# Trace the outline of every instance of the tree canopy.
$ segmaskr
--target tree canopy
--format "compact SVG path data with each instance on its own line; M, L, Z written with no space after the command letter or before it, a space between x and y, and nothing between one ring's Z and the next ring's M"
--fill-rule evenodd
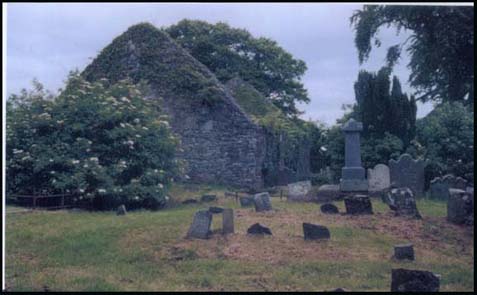
M363 9L355 11L350 20L356 32L355 41L361 63L367 60L373 46L372 42L377 47L381 46L381 42L378 37L379 29L384 26L396 26L398 33L403 29L409 30L411 34L407 40L389 47L387 54L387 64L391 67L398 61L404 49L410 54L410 61L408 65L411 71L409 79L410 85L416 88L416 99L424 102L429 100L440 101L461 101L467 104L473 104L474 96L473 84L474 76L474 14L473 7L453 6L422 6L364 5Z
M261 37L255 38L247 30L234 28L225 23L210 24L205 21L181 20L178 24L166 28L167 33L180 45L188 51L191 55L209 68L217 77L223 83L235 77L239 77L251 84L268 98L287 115L292 116L299 114L299 110L295 107L297 102L309 102L308 94L300 80L307 68L305 63L301 60L296 59L271 39Z

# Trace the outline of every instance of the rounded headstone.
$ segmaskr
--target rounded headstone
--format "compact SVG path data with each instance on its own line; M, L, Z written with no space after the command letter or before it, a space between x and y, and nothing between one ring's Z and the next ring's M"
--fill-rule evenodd
M327 214L338 214L339 212L338 207L333 204L329 203L327 203L320 206L320 208L321 212Z
M119 215L126 215L127 212L126 209L125 205L120 205L117 209L116 214Z
M256 223L247 229L247 233L249 234L260 235L268 234L266 235L272 235L271 230L268 228L259 224L260 223Z
M303 227L304 237L305 240L315 240L326 239L330 239L330 233L328 228L324 226L307 223L303 223Z

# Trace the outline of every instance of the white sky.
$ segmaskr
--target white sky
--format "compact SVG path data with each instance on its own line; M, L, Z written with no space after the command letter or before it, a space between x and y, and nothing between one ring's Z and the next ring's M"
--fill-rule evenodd
M77 3L73 4L43 3L14 3L7 6L7 69L6 74L7 94L16 93L22 88L30 88L32 79L37 78L47 89L54 90L62 87L69 71L77 68L81 70L114 38L125 31L130 26L139 22L148 21L158 27L172 25L185 18L203 20L213 23L224 21L233 27L244 28L256 37L261 36L271 38L295 57L304 60L308 68L303 80L311 100L310 104L298 106L306 113L301 118L321 121L331 125L344 113L340 106L355 102L353 86L361 69L376 71L384 64L386 48L405 39L406 33L396 36L396 31L392 29L382 29L379 35L382 41L382 48L373 50L367 63L359 66L357 51L354 45L354 33L350 25L349 18L354 10L362 8L361 4L283 3L229 3L225 4L185 3L140 3L136 4L100 3ZM392 73L398 76L406 93L411 91L407 83L409 72L406 67L407 60L405 56ZM432 104L418 104L418 117L422 117L432 109Z

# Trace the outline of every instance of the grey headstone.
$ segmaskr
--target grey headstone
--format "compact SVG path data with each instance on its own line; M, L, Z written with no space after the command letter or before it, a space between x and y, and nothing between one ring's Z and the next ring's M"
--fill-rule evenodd
M448 200L449 194L449 183L446 181L441 177L437 177L432 180L431 180L429 188L429 198L433 199L444 200Z
M269 228L266 227L259 224L260 223L256 223L247 229L247 233L249 234L260 235L268 234L266 235L272 235L272 233Z
M259 212L272 210L272 208L269 193L267 192L262 192L264 193L255 194L254 196L254 200L255 208L256 212Z
M254 205L254 201L253 197L249 196L245 196L247 197L240 197L239 199L241 207L249 207Z
M405 244L395 245L394 248L394 255L393 257L398 260L402 260L406 259L413 260L415 259L414 254L413 244L409 243L410 244Z
M342 128L345 138L345 165L342 169L342 177L340 181L340 190L344 192L363 191L368 191L368 183L365 177L365 170L361 165L360 142L360 137L359 133L363 130L362 122L358 122L351 118Z
M209 207L209 211L213 214L218 214L223 213L223 211L224 209L220 207Z
M382 164L378 164L373 168L375 169L368 169L367 178L368 178L369 190L372 191L379 191L387 189L390 187L390 174L389 167L386 165Z
M413 217L420 219L421 217L416 205L416 201L413 193L411 189L405 187L403 188L397 188L393 189L389 192L390 208L396 212L396 215Z
M473 224L473 208L474 204L473 195L463 190L457 189L449 189L449 197L447 205L447 221L457 224L465 224L463 223Z
M372 206L371 201L369 197L365 195L357 195L353 196L345 197L344 200L345 205L346 209L346 214L358 215L365 214L373 214Z
M330 239L330 234L329 230L325 226L312 224L308 223L303 223L303 227L304 237L305 240L313 240L326 239Z
M424 170L425 162L421 160L414 160L410 155L405 153L401 155L397 161L391 159L389 162L390 173L390 177L391 183L393 183L395 187L406 187L410 188L413 192L415 196L422 196L424 192Z
M222 228L223 234L227 234L234 233L234 216L233 209L227 208L225 209L223 209L223 217L222 221L223 223Z
M119 215L126 215L127 212L126 209L125 205L120 205L117 209L116 214Z
M339 212L338 208L333 204L329 203L327 203L320 206L320 208L321 212L327 214L338 214Z
M340 195L340 189L339 185L334 185L326 184L328 185L323 185L319 187L315 197L314 200L318 202L329 202L338 199Z
M311 195L311 187L312 189L311 181L307 180L309 181L302 181L288 184L288 196L287 200L292 201L310 201L312 196Z
M391 288L391 292L438 292L440 285L440 281L439 277L431 272L418 270L411 270L405 269L399 268L401 269L392 269Z
M191 238L206 239L209 237L209 233L213 215L207 210L200 210L202 211L197 211L194 216L193 221L191 225L187 234L187 238Z

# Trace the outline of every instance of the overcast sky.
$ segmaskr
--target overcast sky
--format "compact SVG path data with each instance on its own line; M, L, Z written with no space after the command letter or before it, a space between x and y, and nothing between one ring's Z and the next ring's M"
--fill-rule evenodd
M394 29L382 29L379 35L382 41L382 48L372 51L369 61L361 66L358 62L357 51L354 45L354 33L350 25L349 19L355 9L360 9L363 5L351 4L292 3L259 4L245 3L209 4L163 3L115 4L111 3L71 4L7 4L7 94L16 93L22 88L30 88L32 79L37 78L48 89L53 91L61 87L69 71L77 68L81 70L114 38L125 31L130 26L139 22L148 21L158 27L172 25L185 18L203 20L213 23L224 21L233 27L244 28L257 37L261 36L271 38L295 57L304 60L308 69L302 80L312 101L308 104L299 106L304 112L303 119L319 120L330 125L343 114L342 104L354 103L354 94L353 85L360 69L376 71L384 64L386 48L406 38L406 31L397 37ZM407 80L410 74L406 67L408 59L404 57L393 73L400 78L405 91L410 92ZM422 117L432 109L432 105L428 104L424 105L418 104L418 117Z

